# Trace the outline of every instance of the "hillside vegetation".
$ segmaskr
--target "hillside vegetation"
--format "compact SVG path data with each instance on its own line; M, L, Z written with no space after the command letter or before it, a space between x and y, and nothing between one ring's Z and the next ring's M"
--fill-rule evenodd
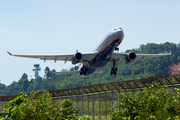
M18 82L14 81L10 85L6 86L5 84L0 83L0 95L9 95L18 94L21 92L28 93L32 91L42 91L43 89L48 90L52 90L66 88L78 87L88 85L101 83L117 81L126 80L137 79L149 77L158 76L169 74L168 71L168 66L173 63L177 63L180 62L180 44L176 44L167 42L162 44L149 43L145 45L144 44L140 45L140 47L135 49L127 50L124 52L127 53L133 51L133 52L138 53L148 54L148 53L152 54L168 52L172 50L172 55L169 56L152 58L144 60L137 60L134 62L130 64L125 64L125 61L121 61L117 64L118 70L117 75L110 75L110 71L113 64L109 64L102 68L98 70L103 71L103 74L95 74L85 77L75 75L57 75L51 74L56 71L55 70L51 70L47 66L44 71L45 73L45 78L40 77L39 75L36 79L29 81L28 82L28 77L26 73L24 73ZM77 68L79 67L75 66L70 69L71 71L79 69Z

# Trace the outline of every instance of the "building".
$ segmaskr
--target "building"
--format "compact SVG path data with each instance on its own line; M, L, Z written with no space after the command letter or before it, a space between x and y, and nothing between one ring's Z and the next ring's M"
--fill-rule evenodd
M41 65L37 64L34 64L34 68L31 70L35 72L34 78L35 76L35 78L38 77L39 73L40 70L41 72L41 68L39 66Z

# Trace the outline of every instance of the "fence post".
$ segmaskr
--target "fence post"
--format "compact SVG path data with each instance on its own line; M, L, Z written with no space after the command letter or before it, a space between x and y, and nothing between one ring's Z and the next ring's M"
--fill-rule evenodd
M99 116L102 116L101 115L100 111L101 111L100 98L101 97L100 94L99 92ZM100 117L100 118L101 118L102 117Z
M93 111L93 120L95 119L94 116L95 118L94 113L95 115L94 106L94 92L93 94L93 99L92 103Z
M118 104L119 104L121 99L120 94L121 94L119 90L119 96L118 100L119 100ZM120 110L120 107L119 108Z
M76 98L77 108L78 110L78 96L76 96Z
M88 99L87 97L88 101L88 115L90 115L89 112L89 95L87 95Z
M112 93L112 113L113 111L113 91Z
M82 96L82 117L83 115L83 94Z
M107 94L105 90L105 109L106 113L105 111L106 116L106 120L107 120Z

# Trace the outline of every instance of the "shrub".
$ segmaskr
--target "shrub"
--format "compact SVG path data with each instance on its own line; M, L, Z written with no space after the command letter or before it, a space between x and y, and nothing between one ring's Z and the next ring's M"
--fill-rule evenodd
M56 103L53 102L51 95L47 91L43 91L43 94L33 93L29 95L24 94L22 93L17 97L13 100L6 104L4 111L1 113L2 119L9 120L9 119L28 120L48 120L46 119L53 120L72 120L72 119L76 120L78 119L77 112L78 114L78 109L75 108L70 100L66 99L59 101Z
M175 87L175 93L173 93L170 89L166 87L158 89L152 86L152 87L148 89L144 89L143 91L140 91L135 94L120 94L120 99L121 99L116 109L116 111L110 114L111 120L120 120L125 118L132 119L140 120L141 119L172 119L170 118L174 119L179 118L180 112L180 89L176 89Z

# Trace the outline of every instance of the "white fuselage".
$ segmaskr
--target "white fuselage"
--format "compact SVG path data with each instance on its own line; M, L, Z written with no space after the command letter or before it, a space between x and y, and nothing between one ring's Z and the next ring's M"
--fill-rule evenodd
M107 34L100 43L95 49L94 51L98 53L102 51L107 45L108 47L108 43L109 45L113 40L120 39L120 41L121 43L124 37L124 34L122 28L118 27L116 27L114 28L107 33Z
M114 50L122 41L124 37L124 35L123 30L119 27L117 27L113 29L108 32L108 33L100 43L95 49L94 51L93 51L96 55L91 62L90 60L88 65L86 64L83 68L83 66L81 67L78 74L81 75L81 72L85 70L86 71L86 75L89 75L95 72L96 70L97 69L103 67L109 62L110 58L111 55Z

